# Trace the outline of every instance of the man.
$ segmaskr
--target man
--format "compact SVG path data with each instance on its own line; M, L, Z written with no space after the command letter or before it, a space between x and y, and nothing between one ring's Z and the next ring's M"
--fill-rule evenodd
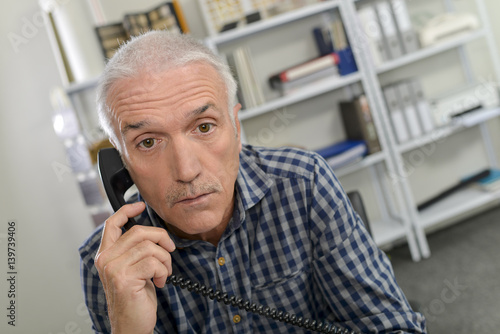
M255 303L362 332L402 332L421 333L425 331L424 317L412 311L396 283L388 260L370 238L328 165L316 154L289 148L269 149L241 145L237 114L241 106L235 103L236 84L227 66L200 43L188 37L161 32L150 32L129 42L109 61L98 88L99 115L104 129L119 152L140 193L137 202L123 206L81 247L83 290L96 333L127 333L305 333L304 329L258 315L166 283L172 273ZM122 228L128 219L139 215L138 224L123 234Z

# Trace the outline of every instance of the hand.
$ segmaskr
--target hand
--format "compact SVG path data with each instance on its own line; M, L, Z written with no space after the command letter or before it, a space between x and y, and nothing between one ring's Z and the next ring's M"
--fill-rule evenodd
M127 222L129 218L137 216L145 209L145 205L142 201L134 204L125 205L106 221L103 232L100 246L95 259L95 263L105 292L108 308L108 314L114 334L132 333L136 334L143 333L149 334L153 332L156 322L157 304L155 286L162 289L168 276L172 274L170 252L174 252L175 246L165 229L153 227L136 225L122 235L121 227Z

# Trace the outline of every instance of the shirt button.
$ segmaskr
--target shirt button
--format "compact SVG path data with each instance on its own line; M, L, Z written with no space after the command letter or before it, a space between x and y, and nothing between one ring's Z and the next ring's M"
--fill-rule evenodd
M221 266L223 266L225 263L225 259L224 257L220 257L218 260L218 264Z
M239 315L235 315L233 318L233 322L237 324L238 323L241 321L241 316Z

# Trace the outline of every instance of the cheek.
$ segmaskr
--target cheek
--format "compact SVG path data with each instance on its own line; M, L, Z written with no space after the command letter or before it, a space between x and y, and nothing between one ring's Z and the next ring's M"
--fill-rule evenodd
M238 173L239 167L239 152L238 145L231 145L233 146L223 148L214 156L218 157L217 161L218 169L218 174L224 185L232 188L234 186L234 182Z
M149 203L160 195L167 188L171 181L168 176L167 169L159 163L152 162L146 163L137 162L134 166L134 168L129 168L129 171L139 191L146 201Z

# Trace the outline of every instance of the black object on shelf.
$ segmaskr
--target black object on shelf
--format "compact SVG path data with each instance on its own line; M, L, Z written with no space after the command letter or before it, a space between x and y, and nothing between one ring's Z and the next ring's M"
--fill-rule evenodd
M420 211L434 204L455 192L462 189L467 186L476 182L490 175L491 172L489 168L462 180L457 184L426 201L417 206L417 210Z

